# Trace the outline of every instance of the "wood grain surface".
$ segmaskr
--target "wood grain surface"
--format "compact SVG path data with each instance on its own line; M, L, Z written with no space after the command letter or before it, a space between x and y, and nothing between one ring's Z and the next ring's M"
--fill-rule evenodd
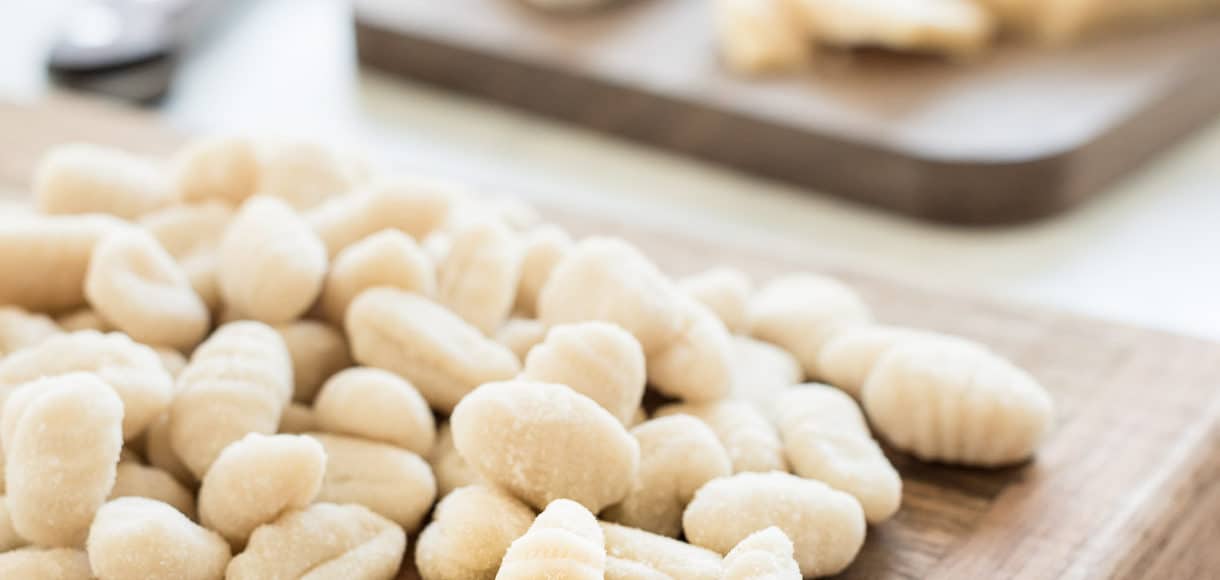
M707 0L632 1L587 15L550 15L509 0L355 0L358 55L368 65L632 139L915 216L955 223L1011 223L1053 214L1076 204L1220 113L1220 75L1213 74L1220 51L1220 19L1191 22L1054 51L1007 45L975 63L953 63L875 52L824 57L813 72L755 80L730 74L719 64Z
M1055 431L1032 464L996 471L965 469L919 463L898 453L890 454L905 480L903 508L893 520L869 529L867 544L843 578L1086 578L1171 579L1220 577L1220 417L1220 345L1188 338L1028 307L1013 306L861 272L828 262L816 249L779 241L765 248L639 225L628 215L589 215L568 209L541 207L543 214L579 234L602 233L621 235L640 245L668 271L681 275L716 264L732 264L761 280L784 271L815 270L839 275L863 293L881 320L965 335L983 341L1029 370L1051 390L1060 410ZM148 115L97 103L60 98L35 105L0 104L0 189L19 194L27 188L31 166L45 148L64 141L85 140L159 154L171 150L182 138ZM417 578L408 570L403 579Z

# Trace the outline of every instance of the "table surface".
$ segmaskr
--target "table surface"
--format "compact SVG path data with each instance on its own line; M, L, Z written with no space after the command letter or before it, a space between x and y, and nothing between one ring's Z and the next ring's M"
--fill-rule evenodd
M1214 306L1220 280L1215 254L1220 245L1220 121L1203 128L1195 136L1090 203L1062 217L1020 227L981 229L954 228L912 221L817 194L745 176L582 130L357 69L347 5L333 0L258 0L228 3L216 25L185 57L172 94L160 109L172 124L185 130L263 132L295 135L361 145L382 163L456 176L528 198L589 209L611 208L648 222L706 237L737 239L754 243L781 238L814 247L842 262L940 286L1003 297L1198 336L1220 339L1220 309ZM0 98L36 99L51 89L43 71L43 56L56 31L57 17L70 0L52 0L6 5L0 33Z

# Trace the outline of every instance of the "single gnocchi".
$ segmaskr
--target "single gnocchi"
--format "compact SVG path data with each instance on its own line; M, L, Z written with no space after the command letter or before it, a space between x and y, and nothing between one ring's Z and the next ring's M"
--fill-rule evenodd
M187 367L178 378L178 394L173 400L169 422L171 449L196 478L201 478L225 447L251 433L271 434L276 432L283 410L289 403L292 392L292 366L284 342L274 330L259 322L241 321L224 325L193 353Z
M173 180L176 187L178 199L187 203L217 201L236 206L240 205L259 189L260 169L256 144L251 139L238 136L214 136L193 140L175 154L173 162Z
M520 372L520 363L510 350L482 335L480 331L443 307L419 295L390 288L373 288L359 295L349 309L346 325L354 359L361 364L391 371L405 378L418 388L433 409L450 413L462 398L480 384L512 378Z
M122 221L109 216L94 215L47 216L0 215L0 303L24 308L30 311L56 313L67 311L85 305L84 283L94 248L105 237L128 226Z
M152 236L139 229L132 228L106 237L94 249L85 281L85 294L90 306L106 320L138 342L186 350L194 347L203 339L209 329L209 309L195 291L186 274Z
M559 325L551 328L543 342L531 349L526 358L521 377L530 380L563 384L595 401L626 425L639 407L643 396L646 382L645 358L638 341L629 333L617 326L609 323L595 321L582 323Z
M744 473L711 481L698 491L683 515L683 528L687 539L693 544L725 554L753 533L774 526L782 530L794 544L795 556L804 577L818 577L837 574L849 565L862 547L866 525L862 507L852 496L833 489L823 483L780 472Z
M421 242L446 221L456 200L465 195L452 184L418 177L398 176L380 180L348 195L332 199L308 212L305 217L326 246L330 256L334 257L347 247L382 230L398 230Z
M91 522L113 487L122 441L123 404L114 391L93 374L69 373L32 382L14 392L5 403L0 431L5 452L6 498L13 529L22 537L43 547L83 547Z
M745 332L747 325L747 313L749 298L753 291L753 284L748 276L736 269L725 267L718 267L678 280L678 287L693 299L702 304L715 314L732 333L740 334Z
M516 292L514 311L525 317L534 317L537 313L538 297L555 267L573 245L572 239L561 227L549 225L531 230L524 236L520 277Z
M150 160L127 152L93 144L78 143L57 146L43 156L34 172L33 191L36 203L41 211L48 214L76 214L103 213L126 219L132 219L170 203L173 193L168 177L163 170Z
M287 512L271 523L263 525L255 530L244 550L233 558L226 569L225 580L307 579L312 580L391 580L398 571L405 551L406 537L403 530L392 522L359 505L338 505L330 503L317 503L301 509Z
M286 511L305 507L314 501L321 489L327 462L326 452L320 443L311 437L294 435L264 435L252 433L226 447L203 477L198 498L200 521L209 528L216 531L235 547L244 546L251 533L259 526L270 522Z
M429 465L418 455L390 445L335 435L311 433L311 437L320 443L326 455L326 469L321 489L317 497L318 501L340 504L352 503L362 505L403 527L409 534L419 530L423 518L436 499L436 484Z
M88 562L94 574L101 580L138 578L152 580L221 580L231 557L230 547L217 533L197 525L172 506L155 500L137 497L127 497L110 501L100 508L90 528L87 543Z
M845 393L825 385L804 385L784 390L772 401L772 413L783 440L786 457L797 475L821 481L856 498L860 503L869 522L875 524L885 521L899 509L902 496L902 479L872 437L858 405Z
M632 487L640 462L640 446L616 418L591 399L563 385L517 380L483 385L462 400L455 409L450 420L457 449L479 475L507 490L537 509L542 509L555 499L572 499L595 513L627 496Z
M869 375L863 390L864 407L878 432L895 447L913 454L922 460L990 467L1012 464L1029 458L1051 429L1055 404L1043 387L1030 375L996 354L975 345L939 340L913 340L901 343L888 351Z
M870 322L871 312L859 296L847 286L833 279L812 274L792 274L773 279L751 298L748 313L749 334L755 338L775 344L793 354L800 362L806 375L814 379L822 378L818 362L823 347L835 334L854 325Z
M297 140L275 140L256 143L256 154L258 162L258 194L281 200L297 210L309 209L329 199L351 191L365 180L366 171L361 160L349 154L313 142Z
M439 302L487 335L492 335L508 318L513 306L520 276L523 254L520 242L516 235L500 222L492 220L476 220L457 228L453 233L452 243L444 261L439 264L437 276L437 297Z
M327 276L320 300L320 306L323 316L332 323L341 326L344 322L348 308L357 295L369 288L380 286L393 287L431 297L436 294L436 274L432 262L419 246L407 235L397 230L382 230L352 244L338 253Z
M511 544L527 532L536 516L528 506L499 489L478 485L460 488L447 495L437 505L433 514L433 520L421 533L416 543L414 556L422 580L494 580L501 563Z
M496 576L496 580L534 580L540 578L561 578L573 580L604 580L606 554L603 533L598 524L596 517L583 506L569 500L560 499L553 502L536 518L528 530L511 544L506 553Z
M325 246L302 218L284 202L267 196L255 196L244 204L227 229L219 248L218 280L223 300L250 318L271 324L287 322L299 317L313 304L321 291L328 264Z
M640 446L640 465L632 489L622 501L606 509L603 516L607 520L670 537L678 537L681 531L683 510L698 489L710 480L732 474L732 467L728 455L712 431L703 423L689 415L674 415L649 420L630 430Z
M423 397L409 382L390 372L375 368L359 367L339 372L325 383L314 405L315 416L321 430L331 433L348 435L391 444L420 455L426 455L434 444L436 427L431 411Z

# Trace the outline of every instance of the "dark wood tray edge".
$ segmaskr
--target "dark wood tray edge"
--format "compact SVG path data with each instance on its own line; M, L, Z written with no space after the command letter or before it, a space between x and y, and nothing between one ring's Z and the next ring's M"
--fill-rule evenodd
M1180 91L1133 117L1127 123L1074 150L1012 163L986 163L920 159L900 152L811 133L757 119L637 91L605 82L419 37L409 37L365 21L355 18L357 55L363 64L427 83L508 104L518 108L728 166L755 175L774 178L918 218L956 225L1016 224L1054 215L1073 207L1199 125L1197 120L1220 111L1220 75L1204 75L1188 80Z

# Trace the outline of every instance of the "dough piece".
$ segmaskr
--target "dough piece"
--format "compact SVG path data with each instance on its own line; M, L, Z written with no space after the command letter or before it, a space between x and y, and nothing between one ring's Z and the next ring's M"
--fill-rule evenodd
M881 359L865 384L863 392L864 407L878 432L895 447L913 454L922 460L986 467L1009 465L1028 459L1049 432L1053 422L1054 404L1048 393L1034 378L1008 361L978 346L938 340L913 340L896 345Z
M405 552L406 538L404 531L392 522L359 505L337 505L329 503L317 503L300 510L291 511L255 530L245 550L233 558L226 571L225 580L301 579L306 580L391 580L397 574Z
M534 513L529 507L499 489L477 485L456 489L438 503L434 511L433 520L420 534L415 547L415 561L423 580L493 580L511 543L528 531L534 519Z
M604 580L606 554L603 534L595 516L578 503L561 499L553 502L537 517L526 533L511 544L496 576L496 580L536 580L542 578L560 578L568 580Z
M806 65L810 60L812 41L790 0L715 0L713 6L716 28L722 57L729 68L735 72L747 74L773 73L797 69Z
M791 0L804 25L820 43L842 47L875 46L901 51L931 53L963 59L979 54L989 46L995 26L990 13L971 0Z
M576 501L595 513L627 496L632 487L640 460L639 445L616 418L591 399L563 385L517 380L483 385L462 400L452 414L450 421L457 450L481 476L507 490L537 509L544 508L554 499L566 498Z
M683 520L686 537L693 544L725 554L753 533L774 526L778 527L792 540L801 572L806 578L838 574L853 561L863 544L866 526L863 511L853 496L834 490L823 483L780 472L765 473L745 473L715 480L702 487L687 508Z

